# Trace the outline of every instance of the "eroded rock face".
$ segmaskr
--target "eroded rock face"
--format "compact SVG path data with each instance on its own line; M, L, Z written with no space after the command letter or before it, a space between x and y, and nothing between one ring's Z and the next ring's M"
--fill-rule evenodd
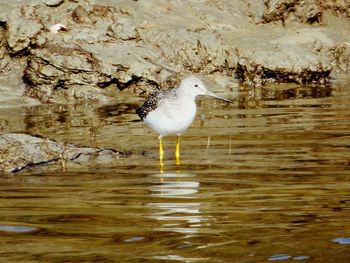
M7 46L10 54L15 54L27 49L32 42L35 36L40 32L43 27L41 24L36 21L36 16L34 12L34 7L29 5L14 10L7 15L6 24L7 30L6 34Z
M93 90L97 87L105 87L113 83L120 89L139 83L147 83L152 88L159 86L171 75L181 72L197 72L210 74L212 72L221 72L232 75L235 63L234 53L229 45L223 45L210 31L202 32L196 32L197 28L189 29L175 28L170 31L168 27L158 25L150 31L147 24L143 25L144 21L139 21L132 6L125 4L122 8L109 6L98 5L84 6L78 5L70 12L63 12L67 16L60 19L66 21L67 32L61 32L53 34L47 30L39 35L35 38L35 48L31 48L27 66L24 73L26 81L31 87L26 94L44 101L56 101L57 90L61 90L67 96L75 92L66 93L67 89L81 90L80 86L86 86ZM38 18L43 7L38 5L37 10ZM101 95L95 97L101 100ZM43 25L47 29L49 25ZM43 21L43 17L38 20Z
M326 0L321 0L317 2L319 3L319 4L323 9L332 11L334 15L344 17L350 18L350 2L346 0L334 0L330 1Z
M324 11L331 11L334 15L342 17L350 17L350 2L342 0L331 0L333 1L325 0L260 0L261 7L260 22L267 23L275 21L280 21L284 23L288 21L298 20L300 22L310 24L323 23Z
M256 50L248 53L238 61L237 72L238 78L243 82L253 86L260 86L268 82L278 81L279 82L293 82L301 84L314 83L324 83L328 82L332 68L333 68L331 61L327 54L316 52L312 53L300 46L297 54L293 48L289 48L286 50Z
M47 30L36 37L35 48L30 49L30 54L28 58L28 65L24 72L26 81L32 87L26 91L28 95L36 97L43 101L57 101L57 95L62 93L66 97L73 97L73 99L91 99L102 100L107 98L100 88L115 84L119 90L144 79L150 82L156 83L155 78L157 74L154 70L156 66L144 60L152 50L137 44L139 37L134 22L129 15L111 6L93 5L86 7L77 4L73 10L71 4L61 7L66 10L57 15L56 21L63 21L67 31L54 34ZM37 10L45 10L41 5ZM51 24L45 24L46 30ZM66 11L67 7L73 11Z
M262 0L263 10L261 17L261 22L268 23L274 21L280 21L284 24L286 20L297 20L303 23L313 24L314 23L320 23L322 20L322 12L320 7L317 1L309 0Z
M5 43L4 31L1 27L0 30L0 73L5 72L6 70L9 66L9 60L10 60L9 56L5 47L6 46Z
M350 70L350 41L347 41L334 46L330 50L330 52L334 69L339 73L348 73Z
M98 159L103 160L103 158L112 158L116 159L120 158L121 153L116 151L99 148L93 148L89 147L77 146L70 144L66 144L48 139L23 134L9 133L0 134L0 173L16 172L30 167L58 162L60 162L63 167L63 169L68 162L86 162Z
M68 100L108 100L108 95L104 89L112 85L121 90L126 88L144 85L154 88L162 87L171 75L183 75L189 73L197 73L205 75L222 74L233 78L236 71L242 82L251 85L262 85L267 81L307 83L311 82L322 83L327 82L329 76L334 77L340 71L348 71L348 52L342 51L348 40L347 36L350 29L350 21L346 18L340 22L330 18L332 13L339 17L348 17L348 3L340 1L293 0L229 1L220 1L192 2L181 5L173 1L156 0L144 1L119 1L114 5L107 5L97 0L75 1L49 0L44 2L34 1L29 4L21 3L19 7L9 5L8 11L0 12L0 34L2 46L0 50L0 72L8 70L13 65L12 60L26 60L27 64L23 74L28 87L26 94L39 99L44 102L64 102Z

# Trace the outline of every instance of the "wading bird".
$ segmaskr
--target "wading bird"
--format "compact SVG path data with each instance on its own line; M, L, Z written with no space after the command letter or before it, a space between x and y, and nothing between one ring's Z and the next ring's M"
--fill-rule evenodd
M177 135L176 150L175 149L176 164L180 166L180 136L192 123L195 117L197 108L195 100L197 96L204 95L228 102L232 102L209 91L201 80L201 79L195 76L188 76L181 81L180 85L174 88L159 91L149 96L141 107L136 110L137 113L144 122L159 134L159 155L161 170L163 170L163 153L164 155L162 140L163 137L169 135Z

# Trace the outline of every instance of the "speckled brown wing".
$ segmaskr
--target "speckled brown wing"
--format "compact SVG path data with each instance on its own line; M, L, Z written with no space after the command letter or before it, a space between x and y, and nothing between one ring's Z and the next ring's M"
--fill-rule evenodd
M137 115L138 114L142 121L145 119L150 112L155 110L158 106L160 99L160 93L158 92L151 94L146 100L142 106L136 110Z

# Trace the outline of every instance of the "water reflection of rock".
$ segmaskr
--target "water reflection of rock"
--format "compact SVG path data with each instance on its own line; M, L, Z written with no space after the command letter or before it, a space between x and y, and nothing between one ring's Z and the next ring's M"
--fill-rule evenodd
M334 87L324 85L308 86L293 85L277 86L274 85L262 88L242 88L237 99L239 109L247 109L260 108L266 106L261 103L267 101L286 101L294 99L304 99L321 98L325 98L333 96Z
M203 222L208 221L203 215L201 211L201 202L193 202L197 197L199 190L200 184L196 178L196 174L167 173L169 174L157 174L153 175L157 180L150 188L150 196L157 197L157 201L147 204L155 210L150 217L160 222L160 226L154 230L168 232L170 231L184 234L188 237L192 236L198 233L203 226Z

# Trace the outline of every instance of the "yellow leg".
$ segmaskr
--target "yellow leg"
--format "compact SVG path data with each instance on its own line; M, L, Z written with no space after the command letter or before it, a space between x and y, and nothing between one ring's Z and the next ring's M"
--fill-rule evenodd
M176 161L176 165L180 165L180 136L177 136L176 149L175 153Z
M163 159L164 152L163 150L162 137L160 136L158 137L159 141L159 153L160 169L160 173L163 173L163 166L164 168Z

